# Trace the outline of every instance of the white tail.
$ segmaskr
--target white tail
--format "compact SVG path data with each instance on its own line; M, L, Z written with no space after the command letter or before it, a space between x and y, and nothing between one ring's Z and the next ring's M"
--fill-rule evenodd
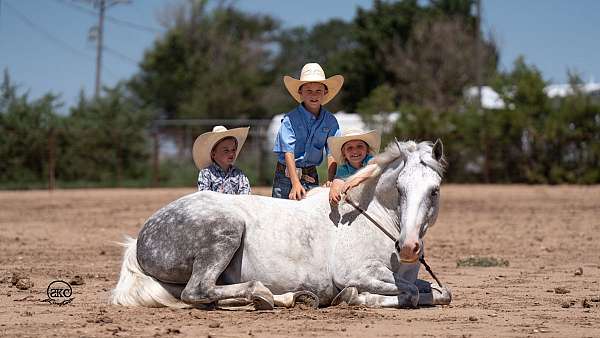
M163 307L187 308L191 306L174 297L155 279L145 274L141 269L137 260L136 253L137 240L127 236L124 243L120 243L125 249L124 257L119 280L116 287L111 291L111 304L130 306Z

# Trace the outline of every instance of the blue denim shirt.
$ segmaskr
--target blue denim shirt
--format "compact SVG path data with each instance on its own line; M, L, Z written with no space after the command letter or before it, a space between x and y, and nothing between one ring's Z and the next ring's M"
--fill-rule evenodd
M341 164L338 165L336 172L335 178L345 179L354 174L359 170L366 166L367 164L373 157L371 154L367 154L363 160L362 163L361 168L355 168L346 161L345 163Z
M329 150L327 146L327 138L331 136L340 136L339 124L333 114L322 107L317 118L310 112L306 110L304 106L301 104L285 115L282 120L281 126L276 137L273 151L278 154L278 161L285 165L285 160L284 153L289 152L294 153L296 165L298 168L320 165L323 159L323 148L329 155Z

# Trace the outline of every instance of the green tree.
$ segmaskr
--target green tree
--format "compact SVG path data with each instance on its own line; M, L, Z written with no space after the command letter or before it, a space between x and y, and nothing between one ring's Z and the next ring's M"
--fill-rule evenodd
M272 56L268 45L272 40L271 33L277 24L274 20L267 16L260 16L243 13L224 1L210 11L207 1L198 0L184 3L172 9L173 17L167 19L169 26L168 32L156 41L154 47L147 51L140 66L141 70L131 81L131 87L146 106L157 109L164 118L214 118L257 117L265 114L265 109L260 103L260 99L264 94L264 88L273 81L265 67Z
M0 183L6 187L21 187L38 186L48 180L49 148L49 140L61 124L61 118L56 112L61 103L57 100L59 96L49 93L36 100L30 101L27 94L19 95L16 86L12 84L7 71L5 71L3 81L0 87L0 159Z
M553 149L544 134L544 125L551 110L550 103L545 91L547 84L541 73L535 66L527 65L521 56L514 63L513 70L507 74L501 74L495 82L494 87L506 104L506 109L494 113L502 122L494 121L494 116L482 122L482 130L485 134L482 138L482 144L487 148L483 151L495 168L490 164L489 177L510 177L512 181L517 182L548 183L549 172L550 168L548 164L551 160Z
M151 120L151 114L146 110L140 108L127 91L124 84L120 83L113 88L104 88L104 95L97 99L87 99L81 94L77 106L73 107L65 125L67 135L64 146L65 152L59 160L59 177L67 181L95 182L101 185L110 186L115 185L119 186L124 185L126 180L139 180L148 177L150 169L148 139L148 130Z
M600 104L594 101L593 97L585 93L582 89L583 83L578 76L570 74L570 81L572 94L562 98L557 98L552 110L544 124L544 138L551 150L551 159L549 163L549 183L575 183L590 184L600 182L600 140Z
M403 46L408 39L413 26L422 12L417 0L412 0L396 2L390 2L379 0L374 0L371 9L358 8L354 23L353 33L356 39L356 44L351 52L345 57L342 72L346 77L346 82L343 94L343 102L350 111L354 111L357 104L360 100L368 96L373 89L386 83L393 86L396 82L394 76L380 65L384 64L386 51L383 47L395 42Z
M341 74L345 58L355 45L353 33L353 24L337 19L333 19L326 22L317 24L310 29L298 27L279 31L276 36L276 42L278 46L278 52L273 62L273 75L274 81L269 89L271 102L270 106L277 112L290 110L295 104L284 88L282 79L284 74L298 78L300 69L305 63L316 62L323 66L326 76ZM335 112L343 109L340 97L345 93L345 89L336 98L327 105L327 109Z

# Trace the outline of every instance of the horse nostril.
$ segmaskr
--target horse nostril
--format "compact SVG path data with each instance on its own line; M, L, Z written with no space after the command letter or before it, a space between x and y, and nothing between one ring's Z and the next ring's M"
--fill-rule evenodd
M413 253L415 254L419 254L418 253L420 249L419 243L416 243L413 249Z

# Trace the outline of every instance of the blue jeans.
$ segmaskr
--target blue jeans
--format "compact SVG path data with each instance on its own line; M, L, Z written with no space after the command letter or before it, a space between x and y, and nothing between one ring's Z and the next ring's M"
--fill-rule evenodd
M285 176L285 173L276 170L273 181L272 197L285 199L289 199L289 195L292 187L291 180ZM319 186L318 174L314 183L310 183L301 178L300 182L301 184L307 192L311 189Z

